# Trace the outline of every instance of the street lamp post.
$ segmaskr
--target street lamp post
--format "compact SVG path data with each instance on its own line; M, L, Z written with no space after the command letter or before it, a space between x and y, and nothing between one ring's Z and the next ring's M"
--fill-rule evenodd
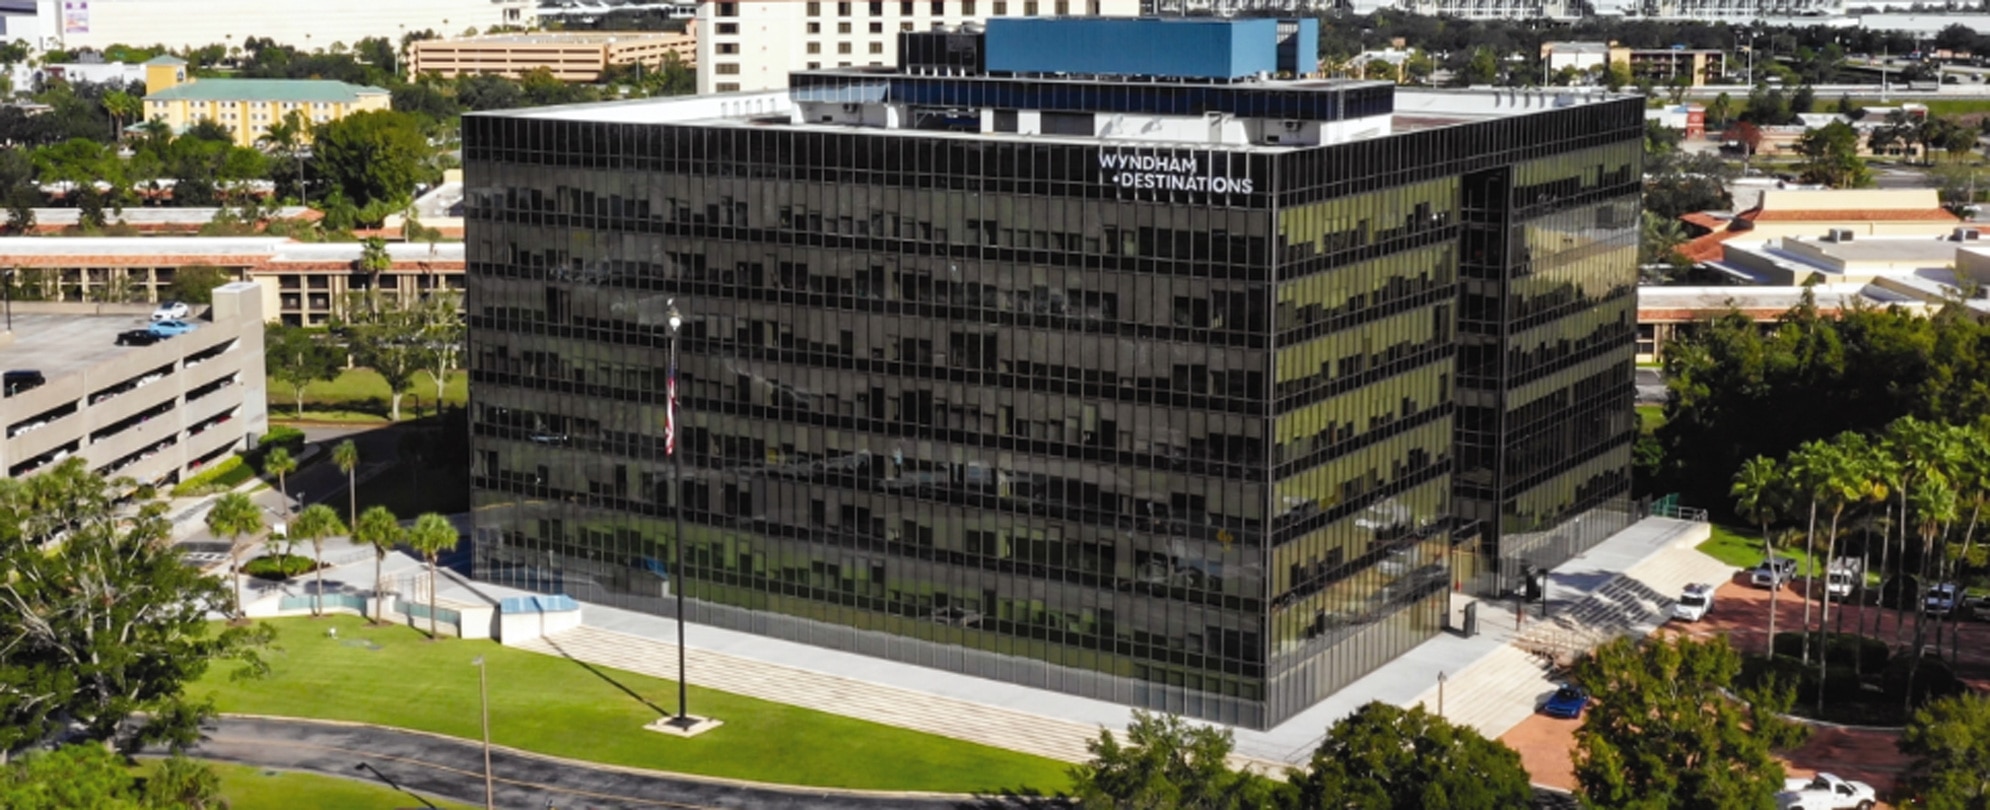
M668 427L669 433L667 451L671 458L673 487L672 506L674 525L674 559L671 584L676 604L678 687L677 716L674 723L687 730L691 724L687 709L685 613L685 581L683 514L682 458L678 450L680 431L676 387L678 351L682 318L673 301L669 305L667 322L670 330L669 371L667 398Z
M4 271L5 284L3 289L5 298L5 316L7 331L12 333L11 308L11 291L17 270L11 268Z
M484 656L478 656L471 663L479 669L480 702L483 738L483 752L486 788L486 810L494 810L494 784L491 755L491 739L488 707L487 668Z
M1437 676L1437 713L1440 718L1445 716L1444 705L1445 686L1447 679L1446 672L1440 671Z

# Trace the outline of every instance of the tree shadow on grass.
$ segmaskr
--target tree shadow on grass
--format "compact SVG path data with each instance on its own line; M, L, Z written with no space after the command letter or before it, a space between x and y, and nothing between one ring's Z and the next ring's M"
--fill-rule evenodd
M657 713L661 717L673 716L673 713L666 711L650 700L629 687L610 677L607 673L591 664L570 654L555 640L549 637L544 640L563 657L585 669L590 673Z
M958 810L1052 810L1065 810L1076 806L1075 801L1068 796L1045 794L1034 787L1007 788L991 793L976 795L955 805Z

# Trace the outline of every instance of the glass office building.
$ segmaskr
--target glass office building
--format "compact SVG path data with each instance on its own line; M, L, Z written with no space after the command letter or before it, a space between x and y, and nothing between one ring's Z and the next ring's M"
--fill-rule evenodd
M1453 590L1497 589L1518 565L1556 563L1616 524L1627 486L1641 101L1592 93L1408 91L1377 82L1275 79L1316 49L1311 21L1001 20L983 31L906 34L901 67L796 73L788 91L485 113L465 117L477 577L665 615L682 587L693 621L1251 727L1272 726L1440 631ZM1126 36L1200 57L1175 67L1149 56L1135 73L1098 58L1060 71L1061 55ZM677 457L664 453L672 309L679 313ZM672 569L680 516L685 569Z

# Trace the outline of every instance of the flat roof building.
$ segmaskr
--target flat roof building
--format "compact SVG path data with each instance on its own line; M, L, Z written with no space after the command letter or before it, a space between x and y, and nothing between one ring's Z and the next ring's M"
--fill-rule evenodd
M0 443L0 463L12 478L32 474L72 456L81 457L93 471L155 485L183 481L205 467L249 446L250 440L267 432L261 297L254 284L238 283L215 289L207 317L192 319L195 330L146 345L120 345L120 332L147 329L152 306L12 302L10 332L0 336L0 365L8 369L9 385L0 401L0 423L7 433ZM30 387L15 387L16 374L37 381Z
M279 237L0 237L0 265L17 269L17 285L46 300L76 302L156 302L169 298L178 272L194 266L216 267L238 281L256 281L261 311L271 322L317 326L348 310L351 297L377 284L382 294L411 300L435 291L463 289L464 246L461 242L388 243L389 266L376 275L358 270L363 246L356 242L299 242Z
M146 62L146 94L143 101L145 121L160 121L177 133L205 120L217 122L232 134L238 146L255 146L271 127L295 112L309 125L323 124L357 112L391 109L391 92L382 88L349 84L343 81L307 79L200 79L188 75L185 61L171 56L160 56Z
M1123 16L1141 13L1141 0L698 0L697 5L698 90L700 94L777 90L786 87L790 72L843 67L887 67L899 64L899 34L979 24L998 18L1053 16ZM1310 65L1300 73L1314 72Z
M174 51L213 45L240 45L250 37L260 37L307 51L331 47L335 42L350 45L368 37L383 37L396 42L404 34L430 30L447 36L471 28L536 25L538 3L533 0L396 0L390 3L329 3L318 0L30 0L32 14L6 19L9 39L34 34L30 44L39 49L103 49L115 45L137 46L158 44Z
M1270 727L1439 632L1454 588L1498 593L1627 526L1642 100L1594 91L1410 92L1386 82L1269 79L1307 73L1317 50L1316 21L993 20L981 31L910 32L898 37L899 67L799 71L786 91L494 112L464 117L476 576L648 612L671 612L673 589L689 595L691 620L1252 727Z
M413 74L432 73L449 79L466 74L490 74L518 78L543 67L563 81L596 82L610 66L639 64L649 68L661 68L672 55L687 66L696 66L696 36L685 32L610 31L606 32L545 32L500 34L413 42L410 47L409 66Z

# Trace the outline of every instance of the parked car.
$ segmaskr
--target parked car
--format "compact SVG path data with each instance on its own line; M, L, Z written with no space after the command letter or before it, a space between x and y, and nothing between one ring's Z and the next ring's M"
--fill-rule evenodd
M154 322L149 326L149 331L161 337L168 337L188 333L197 329L196 325L190 322L182 320L163 320Z
M1785 785L1785 790L1777 795L1778 805L1783 810L1870 810L1876 804L1876 791L1867 783L1845 780L1829 773L1820 773L1812 779L1787 779Z
M152 321L182 320L190 316L190 307L186 303L174 300L170 300L161 303L154 311L151 316Z
M157 333L149 329L136 329L124 331L118 334L115 341L116 345L125 346L149 346L169 336Z
M4 395L9 397L41 386L46 383L45 375L38 370L9 370L4 372L4 383L0 383L4 388Z
M1826 593L1830 598L1841 599L1849 597L1862 588L1864 583L1864 564L1856 558L1845 558L1833 562L1827 573L1826 582Z
M1702 620L1710 610L1714 600L1715 586L1710 584L1691 584L1686 587L1674 606L1672 614L1673 618L1691 622Z
M1752 570L1750 578L1753 586L1767 588L1786 588L1795 579L1797 568L1796 560L1785 557L1769 557Z
M1589 695L1583 687L1572 684L1561 684L1554 693L1541 705L1540 712L1551 717L1567 719L1580 719L1590 700Z
M1936 616L1946 616L1960 604L1963 596L1960 586L1954 583L1939 583L1929 588L1925 594L1923 608L1926 613Z

